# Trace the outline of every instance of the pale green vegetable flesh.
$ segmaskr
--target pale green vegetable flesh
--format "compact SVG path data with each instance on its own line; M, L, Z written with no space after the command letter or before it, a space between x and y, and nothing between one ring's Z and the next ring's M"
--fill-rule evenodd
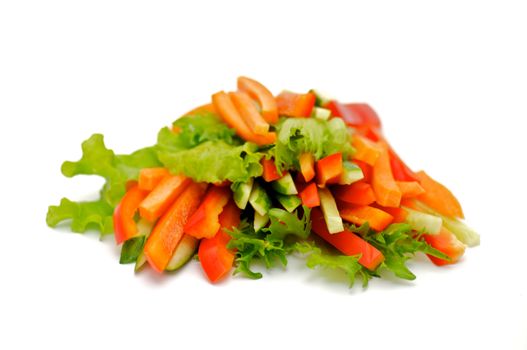
M255 212L254 219L254 231L256 232L266 226L269 221L269 217L266 213L266 215L261 215L257 212Z
M422 213L405 207L403 208L407 211L407 215L404 222L408 223L412 228L412 229L419 232L423 232L427 234L436 235L440 232L442 224L442 219L438 216Z
M238 207L242 210L246 208L252 189L254 181L254 178L250 178L246 183L241 183L237 184L235 189L233 192L233 197L234 201Z
M194 237L185 234L183 236L166 268L167 271L174 271L180 268L188 262L192 258L196 251L198 244L199 240Z
M276 194L276 197L282 206L290 213L292 213L296 208L300 206L302 202L300 198L295 195L286 195Z
M344 230L343 222L337 207L336 202L328 188L319 188L318 191L320 199L320 203L323 214L329 233L334 234L340 232Z
M272 182L272 186L275 191L282 194L287 195L293 195L298 194L298 192L295 185L291 175L290 173L286 173L284 176L279 179Z
M268 212L272 205L271 200L269 196L263 188L257 183L255 183L252 190L251 194L249 198L249 202L256 212L263 216Z
M341 185L348 185L352 183L356 182L364 178L364 175L361 168L357 165L348 161L344 161L343 164L343 173L338 183Z

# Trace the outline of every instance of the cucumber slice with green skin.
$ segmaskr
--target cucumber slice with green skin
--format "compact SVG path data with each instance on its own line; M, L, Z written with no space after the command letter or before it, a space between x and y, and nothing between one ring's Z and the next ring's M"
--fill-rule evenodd
M319 107L324 106L332 100L326 96L322 93L316 90L312 89L308 92L315 94L315 105Z
M139 235L144 235L144 243L141 249L141 251L137 258L134 269L135 272L139 271L144 265L146 262L146 258L143 251L144 247L144 245L153 228L154 224L144 219L140 219L138 223L137 222L137 227Z
M443 221L440 217L424 213L419 212L406 207L402 207L407 211L407 215L405 221L407 223L411 226L413 230L426 233L426 234L435 235L439 234Z
M285 209L290 213L292 213L297 207L301 205L302 202L300 198L295 195L288 195L276 194L277 199L284 208Z
M239 183L235 185L235 188L233 192L233 198L237 206L241 209L245 209L249 200L253 186L254 182L254 178L250 178L248 182L244 183Z
M196 251L198 244L199 240L191 235L184 234L180 242L177 246L175 251L171 259L164 270L169 271L174 271L180 268L188 262L192 258Z
M359 166L353 163L348 161L344 161L343 164L343 173L338 182L338 184L343 185L348 185L352 183L356 182L364 178L364 174Z
M270 198L266 192L258 183L254 183L249 199L249 202L256 212L261 216L266 215L270 208L272 203Z
M319 188L318 191L320 199L320 203L323 214L329 233L333 234L344 231L343 222L337 207L336 202L328 188Z
M255 232L266 226L269 221L269 217L267 214L263 215L261 215L257 212L255 212L254 219L254 228Z
M293 195L298 194L298 192L295 185L292 177L290 173L287 173L281 178L271 183L273 189L277 192L286 195Z
M318 119L323 120L328 120L331 115L331 111L328 109L320 107L314 107L312 111L312 112L311 116Z

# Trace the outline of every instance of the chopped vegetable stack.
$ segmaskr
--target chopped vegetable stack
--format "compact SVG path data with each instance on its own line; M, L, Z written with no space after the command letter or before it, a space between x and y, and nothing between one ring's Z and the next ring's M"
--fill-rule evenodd
M63 163L63 175L70 177L81 174L102 176L106 181L96 202L73 202L65 198L56 206L49 206L46 223L51 227L68 220L74 233L96 228L103 235L114 234L116 244L121 246L121 264L134 263L136 272L146 265L159 273L178 270L197 254L205 275L214 284L233 272L259 279L263 275L255 270L255 261L261 261L267 269L277 265L286 266L288 254L307 259L307 266L342 270L352 285L358 275L365 286L372 277L380 277L383 270L391 271L396 277L411 280L415 278L405 262L419 252L426 254L435 265L455 264L464 254L465 246L479 245L479 235L463 223L464 215L459 202L448 189L423 171L413 172L401 159L383 136L379 117L369 105L328 100L311 91L304 93L283 92L275 97L260 83L246 77L239 77L236 92L215 92L209 103L195 109L160 130L156 144L127 155L117 155L105 146L102 135L95 134L82 144L83 155L79 161Z

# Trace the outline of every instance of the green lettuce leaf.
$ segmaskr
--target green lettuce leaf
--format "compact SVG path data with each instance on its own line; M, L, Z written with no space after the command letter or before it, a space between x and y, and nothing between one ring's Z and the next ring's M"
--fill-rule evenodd
M181 132L174 133L170 128L166 127L160 130L157 141L157 147L161 150L175 152L192 148L204 142L221 140L228 144L240 144L239 139L235 135L235 131L222 122L217 115L207 112L194 115L185 116L175 121L172 126L179 128Z
M103 177L106 181L100 193L100 200L88 202L74 202L64 198L58 206L50 206L47 215L47 223L51 228L66 220L71 220L71 229L75 232L84 232L89 228L96 228L103 234L113 233L112 215L113 210L126 191L126 184L129 180L137 179L141 168L160 166L154 147L143 148L128 155L117 155L105 146L103 135L95 134L82 143L83 154L80 160L74 162L70 161L63 162L62 173L67 177L72 177L78 175L97 175Z
M353 151L350 140L350 134L347 127L341 118L333 118L327 121L314 118L282 118L277 128L277 140L274 148L269 152L274 156L276 164L279 170L292 168L299 169L298 159L301 154L307 152L312 153L317 160L329 155L339 152L343 154L345 160Z
M158 156L160 160L172 173L179 174L183 174L194 179L195 181L213 183L221 182L227 180L234 182L245 182L252 177L261 176L263 169L259 161L263 155L257 151L258 149L256 145L251 143L246 143L239 146L231 145L221 140L207 141L193 148L176 152L164 151L159 151Z

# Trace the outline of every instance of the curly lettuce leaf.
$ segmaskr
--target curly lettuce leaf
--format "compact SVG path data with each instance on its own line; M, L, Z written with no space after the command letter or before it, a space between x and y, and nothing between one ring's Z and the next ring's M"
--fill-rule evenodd
M103 235L113 232L112 216L113 210L126 191L126 183L130 180L137 179L141 168L160 166L154 147L143 148L128 155L117 155L105 146L103 135L95 134L82 143L82 158L76 162L68 161L64 162L62 166L62 173L67 177L72 177L78 175L95 175L103 177L106 181L100 193L100 200L88 202L73 202L64 197L58 206L50 206L47 215L47 223L50 227L54 227L63 221L71 220L70 226L73 232L84 232L89 228L97 228Z
M235 131L227 126L218 116L212 113L206 112L198 114L185 116L180 118L173 123L173 127L179 130L179 132L174 132L168 127L162 128L158 134L157 147L161 150L175 152L192 148L204 142L221 140L230 145L239 144L239 140L235 136Z
M178 174L183 174L199 182L217 183L227 180L234 182L246 182L252 177L261 176L263 171L260 160L263 155L257 151L258 149L256 145L251 143L246 143L239 146L231 145L221 140L214 141L206 141L193 148L176 152L166 151L161 150L158 153L159 160L173 173Z
M347 127L341 118L333 118L329 120L322 120L314 118L282 118L277 128L277 138L276 145L271 151L279 170L292 168L297 169L299 168L298 160L300 155L305 152L312 153L316 160L335 153L341 152L345 158L353 152L350 140L350 134Z

